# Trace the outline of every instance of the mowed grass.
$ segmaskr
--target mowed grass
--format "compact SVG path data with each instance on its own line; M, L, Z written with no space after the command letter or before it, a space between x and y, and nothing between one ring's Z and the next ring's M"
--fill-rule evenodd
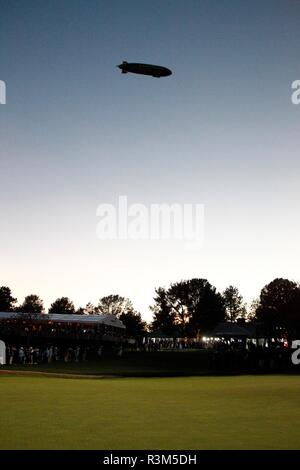
M6 376L0 377L0 449L300 449L300 376L246 376L212 377L149 378L78 379Z

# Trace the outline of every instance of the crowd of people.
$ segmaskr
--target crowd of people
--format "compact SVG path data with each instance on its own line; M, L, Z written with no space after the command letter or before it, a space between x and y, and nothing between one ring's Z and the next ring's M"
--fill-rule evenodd
M291 367L291 350L281 345L266 347L259 345L250 344L250 347L246 348L239 347L235 344L228 344L220 343L210 350L210 364L211 368L220 369L254 370L262 372L274 371L282 371L290 367Z
M86 360L89 352L89 348L83 348L78 345L74 347L62 348L53 345L49 345L41 347L33 346L20 346L8 345L6 349L6 356L8 365L19 364L31 364L50 363L59 361L70 362L78 362L81 360Z
M44 364L56 362L76 362L99 358L103 355L103 345L101 344L96 347L88 347L76 345L67 347L68 346L59 347L56 345L49 344L44 346L23 346L7 345L6 350L6 360L8 365L19 364L27 364L31 365L38 364ZM111 349L118 357L122 357L123 353L123 349L122 345L116 345Z
M172 339L148 338L143 344L139 345L142 350L146 351L150 351L171 350L197 349L202 348L202 344L198 341L191 339L187 340L183 339L178 339L174 340Z
M273 345L267 348L249 343L247 346L241 342L220 341L209 345L204 348L199 344L188 342L163 340L159 341L156 339L142 343L128 344L113 344L107 351L112 354L122 358L124 349L128 351L155 352L171 349L201 349L205 352L201 355L201 361L211 370L240 370L249 371L254 370L263 372L284 370L291 367L291 350L282 344ZM6 347L6 363L9 365L23 365L46 364L58 362L65 362L65 363L99 359L103 354L103 343L96 346L74 345L60 345L48 344L36 346L37 345L16 345L8 344ZM104 351L104 356L106 356L106 347Z

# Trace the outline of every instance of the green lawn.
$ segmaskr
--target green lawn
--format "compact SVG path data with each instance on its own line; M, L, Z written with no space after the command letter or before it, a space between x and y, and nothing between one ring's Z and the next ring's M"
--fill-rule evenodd
M150 378L78 379L13 376L0 375L0 449L300 449L300 376L261 376Z

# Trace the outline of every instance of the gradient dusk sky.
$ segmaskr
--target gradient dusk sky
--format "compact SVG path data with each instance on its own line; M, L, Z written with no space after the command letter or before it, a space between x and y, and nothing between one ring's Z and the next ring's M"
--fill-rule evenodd
M0 237L0 285L8 285L20 303L28 293L42 296L47 308L59 296L69 296L78 308L114 292L129 297L145 319L151 318L148 307L152 302L155 287L166 286L175 281L195 277L206 278L221 291L231 284L237 286L247 302L258 296L262 287L277 276L300 281L299 205L300 195L299 172L300 107L291 103L291 83L300 78L300 2L295 0L146 0L0 0L0 77L7 85L7 104L0 106L0 202L1 214ZM129 203L199 203L205 206L205 242L200 250L187 250L181 241L100 241L96 235L96 207L102 203L116 203L120 195L127 195ZM124 60L164 65L174 71L171 77L159 79L131 74L122 75L116 65Z

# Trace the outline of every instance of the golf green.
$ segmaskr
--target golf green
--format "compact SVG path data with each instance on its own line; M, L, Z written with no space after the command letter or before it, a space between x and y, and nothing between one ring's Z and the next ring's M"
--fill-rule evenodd
M210 377L86 379L13 376L0 375L0 449L7 449L287 449L300 449L300 376L246 376Z

